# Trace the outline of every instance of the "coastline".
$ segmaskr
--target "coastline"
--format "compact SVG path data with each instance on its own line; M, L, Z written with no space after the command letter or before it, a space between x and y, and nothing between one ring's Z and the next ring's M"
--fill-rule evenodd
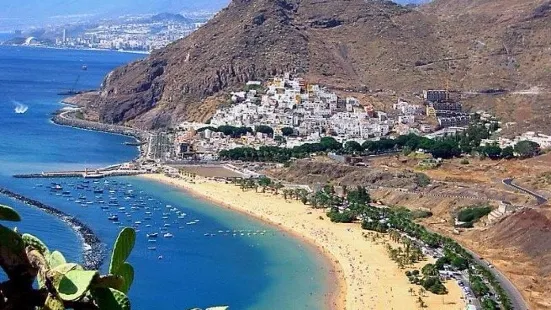
M287 200L268 194L250 192L244 193L236 186L204 179L198 179L194 183L157 174L140 175L141 178L173 186L193 196L257 219L275 226L315 248L325 257L332 267L328 277L330 292L325 303L329 309L349 310L380 309L409 309L417 307L417 298L408 291L410 287L417 291L420 287L410 284L402 269L390 260L383 245L364 237L365 232L356 224L336 224L329 221L322 210L312 209L295 200ZM450 293L443 296L431 295L423 297L429 309L457 309L465 306L459 286L455 283L447 282L446 286Z
M55 216L69 225L74 232L81 240L83 247L83 268L91 270L98 270L106 257L106 247L95 234L91 228L77 218L55 208L44 204L36 200L24 196L4 188L0 188L0 195L3 195L21 202L29 206L34 207L47 213Z
M145 131L125 126L105 124L103 123L80 119L73 116L74 111L59 109L55 113L51 120L56 125L69 127L77 129L95 131L131 137L137 142L141 143L145 143L140 146L137 146L139 153L136 160L142 157L147 151L150 134Z

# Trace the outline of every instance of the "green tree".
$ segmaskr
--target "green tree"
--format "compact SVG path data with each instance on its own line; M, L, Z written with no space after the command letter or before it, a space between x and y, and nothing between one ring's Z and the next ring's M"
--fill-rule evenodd
M273 137L274 131L271 127L263 125L259 125L255 127L255 132L259 133L263 133L268 135Z
M348 154L355 154L359 153L363 151L363 147L358 142L354 141L347 141L344 146L344 152Z
M507 146L502 150L501 157L506 159L510 159L514 157L514 148L511 146Z
M514 147L514 151L522 158L528 158L533 157L539 155L540 151L540 146L538 143L530 141L525 140L517 143Z
M290 136L294 134L294 129L291 127L283 127L281 130L282 135L285 136Z
M330 137L324 137L320 139L320 143L324 150L329 151L334 151L342 149L342 144L335 140L334 138Z

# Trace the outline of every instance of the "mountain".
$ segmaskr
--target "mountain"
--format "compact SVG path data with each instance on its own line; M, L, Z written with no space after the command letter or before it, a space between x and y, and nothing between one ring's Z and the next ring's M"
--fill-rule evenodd
M549 121L551 105L541 103L550 98L543 86L549 84L548 64L551 59L544 42L549 42L549 2L537 0L437 0L417 8L404 7L389 1L339 0L328 1L312 0L235 0L205 25L188 37L174 43L142 60L114 70L106 77L98 97L92 100L87 110L87 117L110 123L125 123L142 128L159 128L187 120L203 121L209 118L218 105L227 100L227 91L237 89L250 79L263 79L288 71L293 72L339 91L351 91L365 102L383 109L400 97L414 101L423 89L448 87L463 94L463 99L468 107L493 111L506 121L518 121L519 125L539 127ZM501 95L474 95L477 91L503 89L508 91Z

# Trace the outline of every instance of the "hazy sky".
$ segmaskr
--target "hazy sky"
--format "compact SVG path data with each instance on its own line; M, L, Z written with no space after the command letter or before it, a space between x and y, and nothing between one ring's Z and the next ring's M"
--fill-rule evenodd
M216 11L227 5L232 0L0 0L0 30L4 30L17 27L24 28L29 25L59 24L60 22L67 21L88 20L96 17L111 17L129 14L146 14L166 12L176 13L185 10L196 10L200 9ZM424 0L396 0L396 2L402 3L413 2L420 2Z
M128 14L143 14L167 12L180 12L184 10L193 10L202 9L216 11L228 4L230 0L0 0L0 27L5 27L11 25L18 25L42 23L56 23L61 19L73 19L97 17L110 17Z

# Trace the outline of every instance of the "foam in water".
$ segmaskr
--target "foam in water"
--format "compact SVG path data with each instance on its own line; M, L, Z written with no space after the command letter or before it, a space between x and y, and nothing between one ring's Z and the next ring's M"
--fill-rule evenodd
M15 105L15 109L14 110L16 114L22 114L26 113L29 108L28 106L23 104L20 102L14 100L12 101Z

